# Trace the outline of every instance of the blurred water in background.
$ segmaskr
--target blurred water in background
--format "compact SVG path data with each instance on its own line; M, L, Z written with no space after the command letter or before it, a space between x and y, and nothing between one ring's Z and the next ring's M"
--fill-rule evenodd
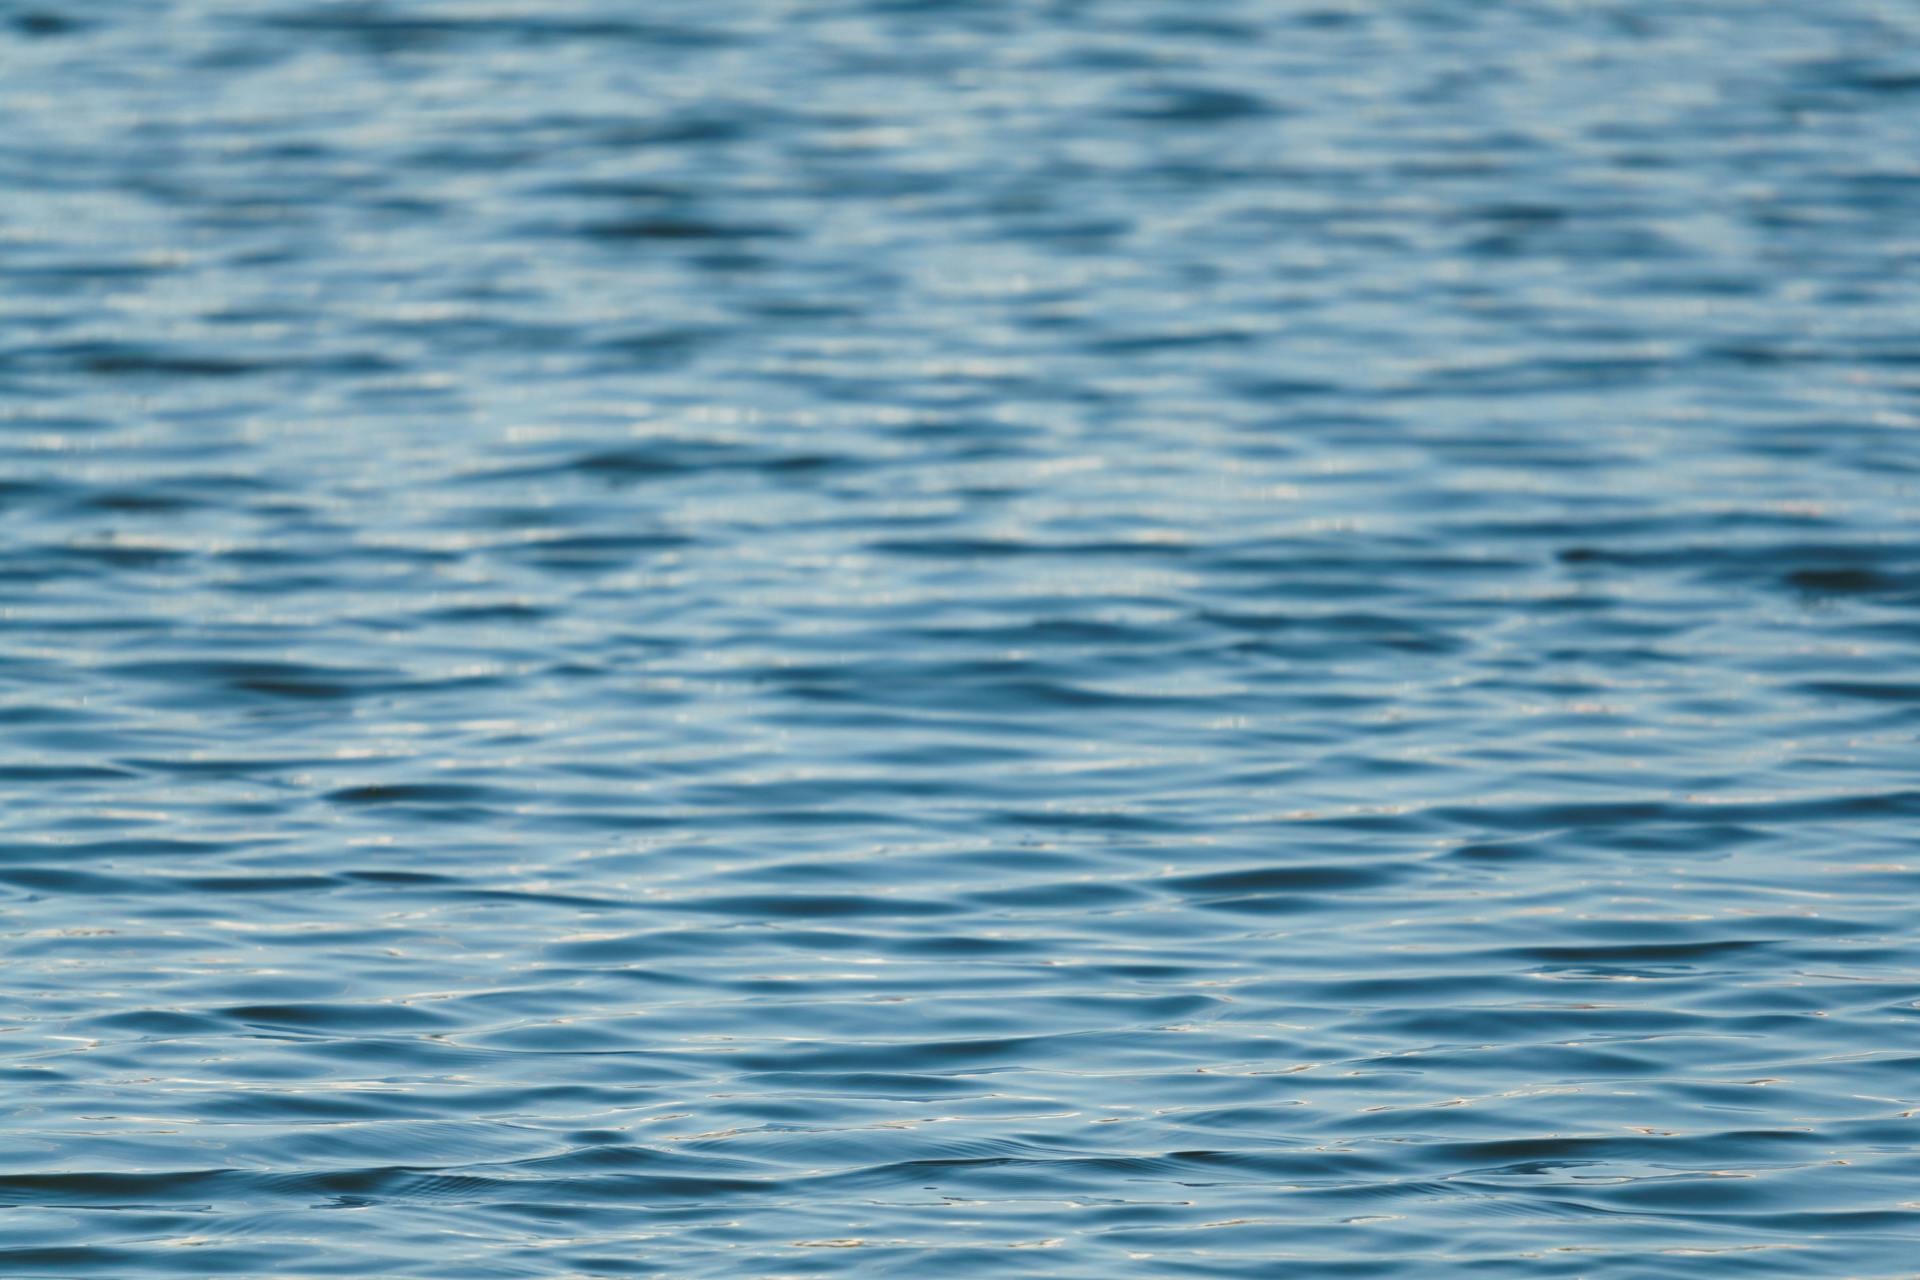
M1920 416L1920 6L1889 0L1189 0L388 0L7 0L0 9L0 1265L7 1277L1595 1276L1911 1276L1920 1239L1919 547L1914 538Z

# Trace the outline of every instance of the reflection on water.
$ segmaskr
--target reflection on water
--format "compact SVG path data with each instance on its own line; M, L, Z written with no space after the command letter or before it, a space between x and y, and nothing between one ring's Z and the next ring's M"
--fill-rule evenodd
M505 4L466 0L105 0L86 7L0 3L0 1069L0 1273L22 1277L1495 1276L1908 1275L1920 1239L1916 779L1920 373L1920 10L1883 3L1035 0Z

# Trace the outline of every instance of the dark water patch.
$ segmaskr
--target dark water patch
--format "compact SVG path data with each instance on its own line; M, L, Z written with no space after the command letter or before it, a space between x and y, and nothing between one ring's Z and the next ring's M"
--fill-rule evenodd
M223 1016L246 1026L263 1029L279 1028L298 1031L321 1032L336 1028L358 1028L372 1034L419 1030L449 1025L447 1019L424 1007L386 1004L321 1005L311 1004L287 1006L240 1006L219 1011Z
M1276 107L1262 97L1238 90L1202 84L1171 85L1149 92L1136 104L1121 109L1117 114L1125 119L1161 124L1202 126L1276 115Z
M1108 909L1141 901L1146 896L1142 890L1131 886L1092 884L1080 881L1065 882L1000 889L968 895L967 900L990 909L1052 909L1077 912Z
M106 782L115 780L137 777L137 772L107 765L76 764L28 764L0 765L0 782L15 783Z
M569 474L626 484L721 472L761 473L769 476L802 475L846 465L848 460L827 455L801 452L783 453L691 439L680 439L586 453L551 464L482 474L474 479L500 481Z
M1803 568L1790 571L1784 577L1788 584L1811 595L1833 595L1876 594L1898 589L1907 589L1913 585L1911 578L1897 578L1869 569L1845 567L1830 568Z
M22 35L36 39L45 39L73 35L87 29L91 24L73 17L46 10L28 9L9 15L8 20L11 26Z
M120 895L136 893L147 886L140 881L129 877L106 875L92 872L45 867L8 867L0 872L0 883L35 893L94 895Z
M954 913L958 908L951 904L860 895L785 894L781 895L735 895L676 902L678 908L748 920L768 918L918 917Z
M208 876L179 878L178 887L213 894L277 894L305 892L335 888L337 882L328 876L276 875L249 875L245 876Z
M612 244L658 242L668 243L749 241L791 235L787 229L772 224L732 223L690 216L661 216L591 222L572 229L571 234Z
M32 367L43 365L66 368L88 376L163 379L188 378L233 378L270 371L273 363L222 356L106 343L82 343L0 352L0 360Z
M1206 897L1270 890L1303 890L1334 891L1376 888L1390 883L1405 873L1402 869L1329 866L1273 866L1173 878L1163 882L1165 886L1191 896Z
M352 805L374 805L471 801L504 798L505 794L496 788L477 784L447 783L420 783L416 784L374 784L341 789L328 793L326 798L336 803Z
M183 860L198 856L230 853L251 847L257 842L244 840L216 841L163 837L127 837L89 841L0 841L0 862L11 863L18 859L51 856L56 850L61 858L84 863L101 862L110 864L124 858Z
M350 699L376 691L369 682L379 674L370 670L302 663L229 659L159 659L117 664L102 669L108 676L151 683L174 697L206 696L206 692L251 695L273 699L330 701Z
M377 884L412 885L431 885L457 883L459 878L440 874L394 870L354 870L340 873L346 878Z
M506 42L517 45L559 42L629 42L666 47L703 47L728 42L723 32L697 27L597 17L586 11L578 15L518 14L512 16L470 15L431 16L401 5L350 0L345 3L271 13L261 20L269 29L342 38L365 51L383 54L451 51L448 47L475 41Z

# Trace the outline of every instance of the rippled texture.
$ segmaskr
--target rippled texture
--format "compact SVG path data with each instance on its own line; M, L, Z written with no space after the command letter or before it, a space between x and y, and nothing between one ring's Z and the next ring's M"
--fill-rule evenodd
M1920 856L1920 545L1914 538L1920 416L1920 9L1896 2L1255 0L647 0L102 0L0 8L0 1077L0 1273L10 1277L1578 1277L1911 1275L1920 1235Z

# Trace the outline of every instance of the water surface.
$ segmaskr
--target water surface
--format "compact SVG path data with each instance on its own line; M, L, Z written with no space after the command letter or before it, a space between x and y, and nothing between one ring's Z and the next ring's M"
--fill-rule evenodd
M0 1273L25 1280L185 1277L1584 1277L1910 1276L1920 1239L1919 552L1920 463L1920 8L1892 3L1031 0L104 1L0 7Z

